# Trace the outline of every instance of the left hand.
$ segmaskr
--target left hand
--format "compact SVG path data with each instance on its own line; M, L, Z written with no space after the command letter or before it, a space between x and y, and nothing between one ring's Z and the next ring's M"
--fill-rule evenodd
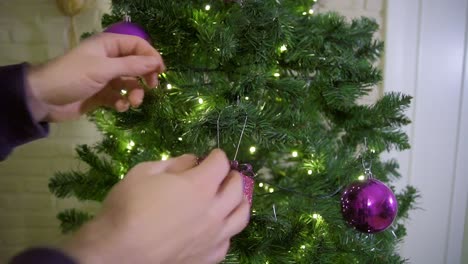
M109 33L101 33L82 42L79 46L68 53L44 65L29 68L27 76L30 91L29 99L31 111L37 121L57 122L75 119L81 115L102 106L110 107L122 112L128 110L130 106L137 107L143 102L144 90L138 83L136 77L143 76L149 87L155 87L158 82L157 76L166 69L159 53L147 41L135 36L124 35ZM128 91L126 96L121 95L122 88Z

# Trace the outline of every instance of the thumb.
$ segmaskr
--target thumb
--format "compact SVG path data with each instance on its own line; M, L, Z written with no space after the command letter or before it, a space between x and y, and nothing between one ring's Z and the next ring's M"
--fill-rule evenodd
M202 184L207 187L208 192L206 193L216 194L221 184L230 172L230 163L225 153L221 150L215 149L197 166L193 168L182 173L188 176L188 177L192 177Z
M162 60L155 56L131 56L112 58L107 58L105 66L100 69L103 71L104 77L108 81L112 80L118 77L126 76L133 77L144 75L154 72L159 72L163 64Z

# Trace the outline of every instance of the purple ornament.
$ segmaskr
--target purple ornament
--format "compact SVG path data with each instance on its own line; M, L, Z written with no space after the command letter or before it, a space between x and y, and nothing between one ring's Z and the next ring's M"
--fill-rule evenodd
M143 28L137 24L125 21L123 21L111 25L107 28L104 31L104 32L120 34L137 36L149 42L150 42L150 38L149 36Z
M360 231L366 233L376 233L384 230L392 224L397 214L398 206L396 198L392 191L385 184L378 180L374 179L366 179L368 180L353 182L347 187L342 195L341 200L342 215L347 223Z

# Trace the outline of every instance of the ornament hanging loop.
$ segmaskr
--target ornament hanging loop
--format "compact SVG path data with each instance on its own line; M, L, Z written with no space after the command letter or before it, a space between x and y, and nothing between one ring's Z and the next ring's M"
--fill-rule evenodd
M237 145L235 154L233 160L235 161L237 158L238 153L246 127L248 119L248 115L246 111L244 109L245 117L242 130L240 135L239 140ZM227 109L233 107L232 105L227 107L221 111L220 112L218 116L217 123L217 147L220 148L220 121L222 113ZM238 103L237 107L240 103L240 100L238 98Z
M130 23L131 21L131 16L126 13L124 15L124 22L126 22Z
M372 168L372 160L366 160L365 157L368 152L368 148L367 137L365 137L364 140L364 153L361 158L361 160L364 171L365 176L369 179L373 179L374 177L371 170Z

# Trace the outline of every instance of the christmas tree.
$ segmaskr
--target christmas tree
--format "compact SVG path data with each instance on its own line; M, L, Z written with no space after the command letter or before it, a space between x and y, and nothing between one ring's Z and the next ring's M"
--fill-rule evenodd
M373 175L389 186L399 176L395 160L383 161L378 156L391 149L404 150L409 148L408 137L400 128L410 122L404 113L411 100L409 96L395 93L385 94L373 105L357 104L358 99L368 94L374 85L382 80L381 71L374 66L383 49L383 43L373 37L378 28L376 22L365 17L350 21L335 13L313 14L314 0L240 0L236 1L208 0L167 1L163 0L114 0L112 13L103 17L103 27L122 21L124 14L130 15L133 22L143 26L164 58L167 70L160 78L160 87L147 92L142 107L123 113L100 109L90 116L103 135L103 140L92 146L77 146L78 157L90 167L84 171L58 172L48 185L57 198L75 197L83 201L102 201L111 187L119 181L130 168L143 161L164 159L186 153L194 153L201 157L219 145L232 159L253 166L255 185L251 221L247 229L233 239L226 263L403 263L407 261L398 255L397 247L407 232L403 224L418 195L410 185L396 195L399 205L397 217L388 229L375 233L358 232L343 219L340 200L345 187L363 175L371 161ZM58 214L64 232L71 232L93 217L91 213L70 209Z

